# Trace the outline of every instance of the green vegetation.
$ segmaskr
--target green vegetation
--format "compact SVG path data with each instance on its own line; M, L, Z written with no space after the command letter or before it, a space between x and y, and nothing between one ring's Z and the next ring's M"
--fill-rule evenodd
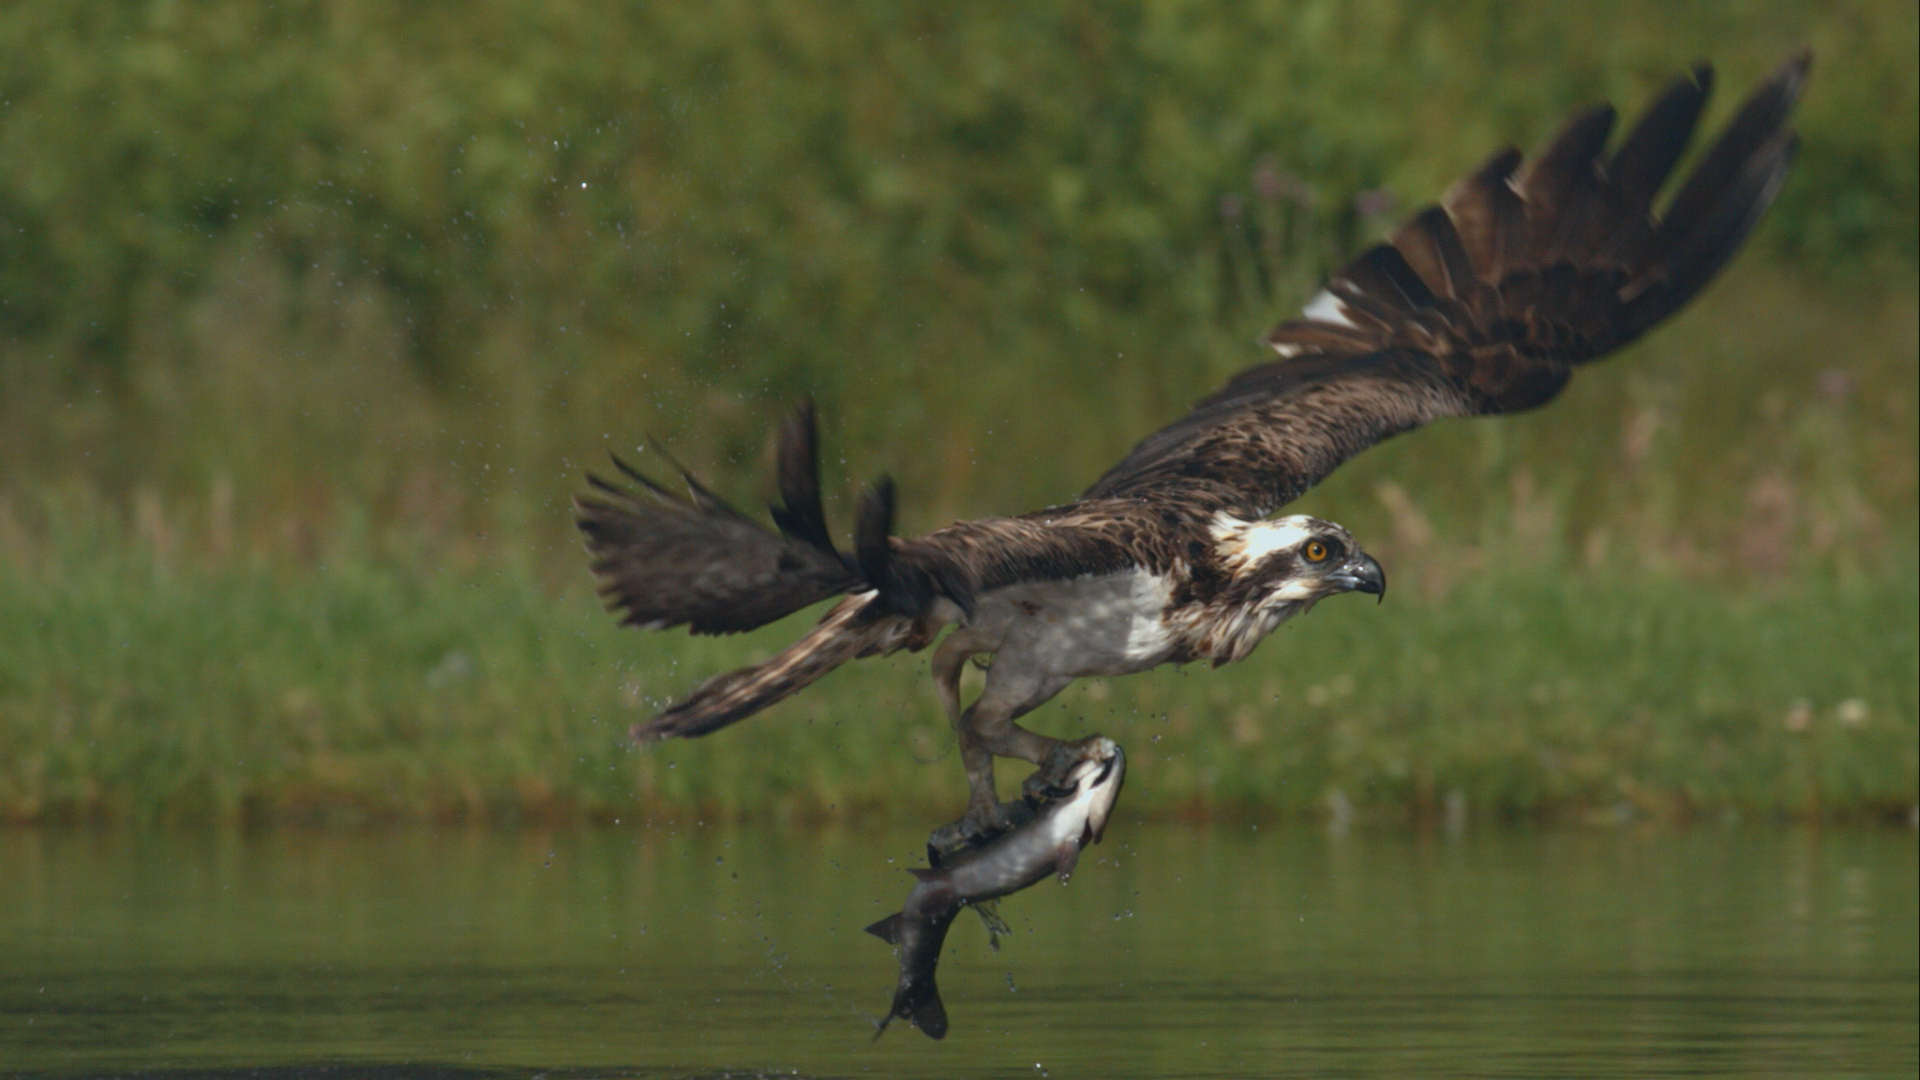
M0 816L25 821L81 818L311 820L769 815L788 818L950 813L964 801L959 768L919 657L867 662L840 672L814 691L714 738L633 752L620 744L627 725L698 678L783 645L796 621L728 641L616 631L583 588L544 588L527 571L485 564L450 570L424 553L339 546L299 569L159 559L116 537L62 548L34 572L0 572ZM1474 813L1537 816L1596 812L1905 815L1915 793L1919 581L1911 558L1872 568L1810 572L1770 585L1727 589L1680 570L1613 560L1595 566L1512 546L1475 552L1479 570L1441 597L1420 598L1433 581L1409 570L1385 605L1335 601L1281 630L1252 661L1217 671L1169 671L1080 685L1035 718L1054 732L1106 731L1128 747L1136 769L1129 810L1145 814L1296 813L1338 808L1437 815L1453 800Z
M1920 221L1913 4L1758 1L1673 8L1654 0L1578 7L1318 1L1009 7L997 17L931 5L762 3L604 7L532 1L396 7L230 1L185 5L11 4L0 24L0 456L7 485L73 481L126 499L143 487L189 501L231 484L239 533L274 545L331 525L332 502L487 533L522 515L556 535L581 462L656 433L692 466L745 476L771 418L813 392L854 479L892 470L921 522L1065 497L1208 385L1257 358L1250 341L1302 298L1327 265L1389 222L1357 216L1351 196L1383 184L1404 209L1427 200L1503 142L1538 143L1576 106L1607 97L1636 112L1667 78L1704 56L1721 72L1711 124L1789 50L1811 43L1823 56L1801 115L1802 162L1744 265L1785 265L1851 293L1909 295ZM1222 196L1253 200L1254 174L1268 164L1309 184L1279 281L1249 281L1220 224ZM1768 390L1799 396L1816 366L1908 362L1815 352L1744 387L1730 409L1672 417L1724 444ZM1038 400L1071 403L1102 423L1023 423ZM1587 415L1559 407L1560 425L1581 432ZM1694 378L1666 363L1648 379Z
M778 3L620 9L504 0L472 7L13 4L0 18L0 816L30 821L77 817L278 819L747 812L803 816L957 804L959 780L938 717L918 662L867 664L717 740L634 755L617 736L646 706L794 633L791 624L729 642L616 632L593 605L565 505L584 468L652 433L743 504L763 490L765 432L803 392L820 399L835 513L854 483L884 469L900 479L906 529L1068 498L1138 437L1259 353L1250 341L1300 300L1325 268L1505 141L1538 142L1572 106L1606 96L1634 112L1671 73L1704 56L1722 73L1711 122L1791 47L1819 50L1799 169L1749 251L1697 306L1535 415L1428 430L1365 455L1300 505L1351 526L1395 579L1386 610L1330 603L1237 669L1090 684L1036 718L1042 727L1098 726L1124 741L1141 766L1132 805L1156 812L1368 806L1435 813L1455 791L1478 812L1903 813L1920 797L1916 271L1916 12L1910 2L1540 5L1315 2L959 9Z

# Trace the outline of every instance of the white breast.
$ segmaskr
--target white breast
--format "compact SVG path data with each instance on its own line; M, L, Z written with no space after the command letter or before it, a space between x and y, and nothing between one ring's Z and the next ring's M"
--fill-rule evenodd
M969 629L975 635L997 643L1001 659L1019 659L1053 675L1070 676L1126 674L1157 665L1169 655L1173 642L1161 618L1171 592L1170 578L1141 570L1055 581L1023 583L982 595Z

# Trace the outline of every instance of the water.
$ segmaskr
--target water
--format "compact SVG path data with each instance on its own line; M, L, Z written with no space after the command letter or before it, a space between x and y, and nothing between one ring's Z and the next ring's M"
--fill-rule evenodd
M1913 1076L1920 1061L1920 860L1910 831L1661 830L1331 834L1311 826L1189 829L1118 822L1066 887L1047 882L1001 905L1014 932L994 954L977 919L957 922L939 976L954 1030L939 1044L900 1024L870 1041L897 972L889 948L860 931L906 895L917 834L720 828L228 834L35 831L0 833L0 1073L83 1073L335 1065L329 1076L444 1076L464 1070L662 1077L777 1074L811 1077Z

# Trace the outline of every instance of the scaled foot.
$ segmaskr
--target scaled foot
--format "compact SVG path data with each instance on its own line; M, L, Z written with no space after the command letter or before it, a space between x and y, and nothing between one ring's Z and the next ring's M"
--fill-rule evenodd
M1074 767L1084 761L1104 758L1114 752L1114 744L1103 736L1097 734L1075 741L1063 741L1054 746L1046 758L1023 785L1023 799L1037 808L1072 794L1072 788L1067 786L1068 778Z
M928 839L928 859L931 866L939 867L943 860L965 851L983 847L999 837L1031 820L1035 814L1035 807L1024 797L992 805L974 805L958 820L933 830Z

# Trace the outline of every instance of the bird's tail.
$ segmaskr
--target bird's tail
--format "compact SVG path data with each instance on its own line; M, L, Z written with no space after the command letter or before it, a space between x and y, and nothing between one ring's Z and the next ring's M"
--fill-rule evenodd
M848 660L901 647L913 627L912 620L888 611L875 591L867 590L845 597L802 637L767 661L713 677L657 717L633 726L629 737L638 742L703 735L729 725L794 694Z
M867 491L858 508L853 552L841 553L831 538L821 504L814 410L807 401L783 427L778 446L778 484L782 502L771 507L777 535L732 508L682 469L689 495L682 499L617 458L615 463L638 487L624 487L590 476L594 492L576 499L577 522L586 540L602 596L627 624L654 630L684 624L695 634L724 634L753 629L837 594L849 594L804 636L767 662L714 677L657 717L631 729L636 742L706 734L786 698L851 658L924 645L932 600L943 588L966 604L967 592L895 557L893 485L884 475Z

